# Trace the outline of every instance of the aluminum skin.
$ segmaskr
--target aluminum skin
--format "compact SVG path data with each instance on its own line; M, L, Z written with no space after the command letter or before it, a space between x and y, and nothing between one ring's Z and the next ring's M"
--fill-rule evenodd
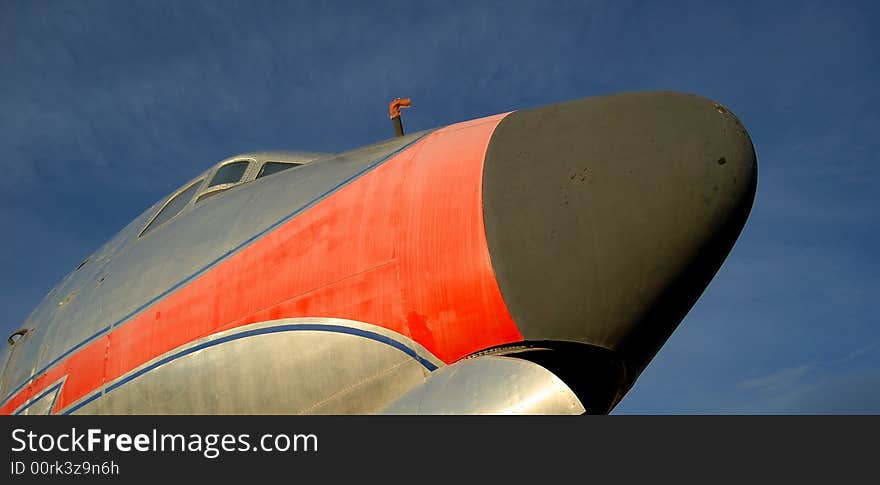
M726 257L747 218L755 192L758 165L747 132L727 108L706 98L678 93L648 92L604 96L492 116L396 138L341 154L257 152L223 160L156 203L60 282L23 323L24 333L7 349L0 379L0 412L27 414L376 413L606 413L616 405L694 303ZM166 204L193 182L200 188L179 214L154 229L144 230ZM212 189L206 183L224 162L250 160L242 182ZM258 180L261 165L271 160L305 164Z

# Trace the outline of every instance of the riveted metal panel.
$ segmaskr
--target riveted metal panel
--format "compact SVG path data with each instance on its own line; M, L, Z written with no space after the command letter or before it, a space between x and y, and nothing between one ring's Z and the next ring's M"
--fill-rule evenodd
M197 274L300 210L372 168L390 155L421 137L425 133L416 133L310 163L294 171L284 172L238 188L201 205L190 202L187 210L139 239L140 232L170 197L164 198L137 218L91 256L87 264L69 274L44 299L24 324L32 329L27 340L22 342L2 378L4 398L22 390L30 377L34 377L95 340L112 328L123 323ZM303 160L296 152L256 152L231 158L249 157L259 159Z
M402 396L382 410L381 414L412 414L425 415L448 414L583 414L585 410L575 394L566 384L545 368L528 361L500 356L485 356L464 360L436 371L424 382Z
M157 357L61 410L65 413L96 414L288 414L367 413L376 411L426 377L441 362L412 340L374 325L338 319L301 318L280 320L241 327L196 341Z

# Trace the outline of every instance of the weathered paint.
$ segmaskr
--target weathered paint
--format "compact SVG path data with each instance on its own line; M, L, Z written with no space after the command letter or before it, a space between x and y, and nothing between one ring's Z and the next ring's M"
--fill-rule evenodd
M755 190L757 166L749 135L731 112L704 98L676 93L629 93L571 102L485 118L387 141L309 163L297 169L235 186L205 201L190 203L178 216L141 238L136 237L166 199L144 213L52 290L24 324L30 330L14 346L0 381L2 412L347 412L373 412L408 388L434 394L435 386L491 387L498 374L480 363L458 366L472 374L465 382L438 380L420 387L429 369L467 357L477 360L498 355L525 361L509 366L511 382L467 402L437 401L420 408L438 412L489 412L534 401L561 381L581 404L562 408L606 413L620 400L720 267L748 216ZM348 326L290 327L290 319L346 320ZM538 379L531 382L514 368L530 368ZM522 396L504 395L521 385L533 389ZM324 380L309 381L328 368L334 369ZM187 183L209 178L214 168ZM261 379L246 378L264 369Z
M0 409L7 414L63 376L68 376L54 407L57 411L157 356L214 333L257 322L296 317L328 317L354 320L379 325L413 339L447 363L480 349L521 339L502 299L492 272L483 226L480 182L484 155L491 133L504 114L459 124L436 131L227 258L109 332L93 340L35 378Z

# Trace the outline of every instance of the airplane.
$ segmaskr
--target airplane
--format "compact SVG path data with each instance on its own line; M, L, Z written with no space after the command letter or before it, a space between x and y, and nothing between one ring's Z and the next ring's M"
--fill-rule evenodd
M410 101L397 99L389 107L397 137L339 154L286 151L245 153L220 161L150 207L84 261L51 290L5 345L0 382L0 413L15 414L607 414L615 408L703 292L728 255L749 216L757 185L757 159L748 131L728 108L703 96L677 92L649 91L604 95L495 115L404 135L399 113Z

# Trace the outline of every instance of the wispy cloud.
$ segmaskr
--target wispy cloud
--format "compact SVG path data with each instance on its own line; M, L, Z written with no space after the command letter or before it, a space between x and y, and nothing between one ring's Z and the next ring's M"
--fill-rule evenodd
M880 342L874 342L861 348L855 350L846 355L841 361L844 362L850 362L869 355L879 349L880 349Z
M778 370L766 376L741 380L737 383L737 387L744 389L748 389L766 391L775 391L786 390L797 384L801 379L814 368L810 365L803 365L796 367Z

